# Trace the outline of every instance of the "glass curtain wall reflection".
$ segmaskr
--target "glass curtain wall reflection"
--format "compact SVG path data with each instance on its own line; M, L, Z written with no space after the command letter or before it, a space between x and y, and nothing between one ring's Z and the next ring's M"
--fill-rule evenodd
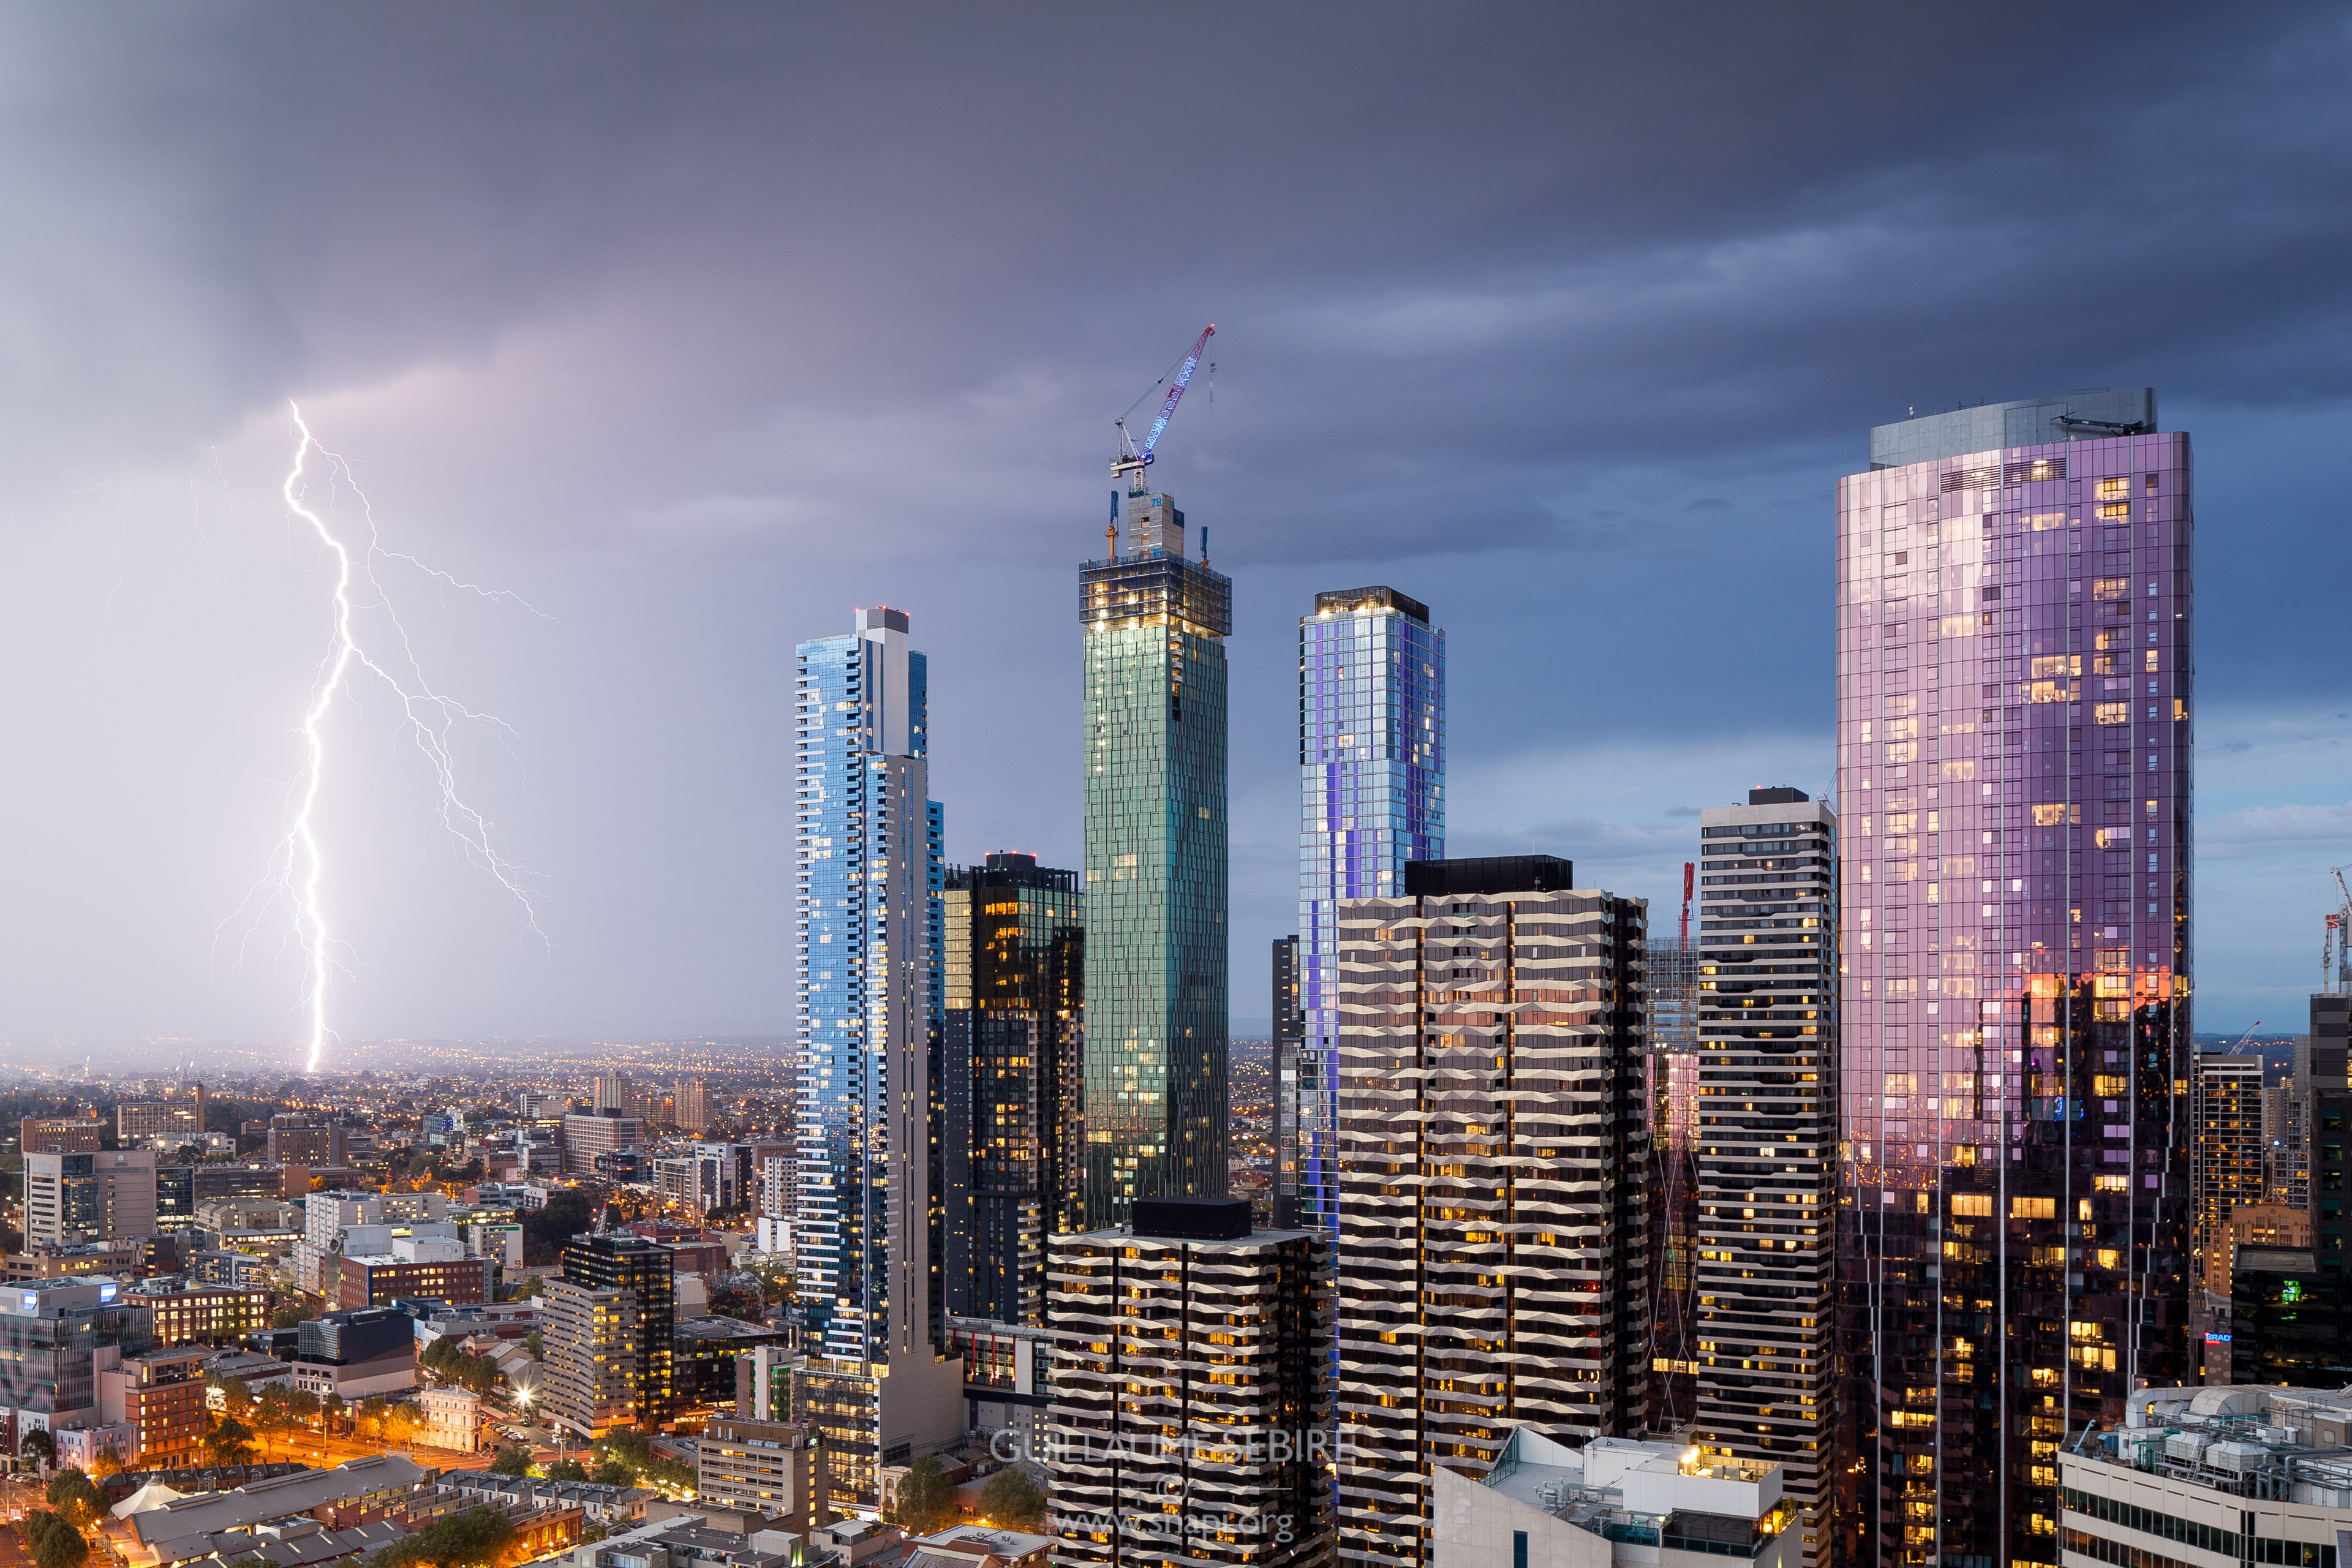
M1082 564L1080 614L1084 633L1084 790L1087 967L1084 1085L1087 1225L1094 1228L1120 1223L1137 1196L1222 1196L1227 1188L1227 691L1223 639L1231 630L1231 581L1187 556L1185 517L1167 495L1148 489L1139 464L1112 498L1123 510L1134 548L1120 554L1114 525L1108 559Z
M2157 430L2153 393L2140 388L1964 409L1873 431L1873 470L1841 479L1838 490L1839 804L1846 830L1842 868L1843 1258L1839 1313L1852 1447L1851 1560L1909 1564L2059 1562L2058 1446L2091 1421L2119 1422L2129 1389L2188 1381L2192 516L2189 437Z
M1336 1231L1337 1165L1333 1142L1339 1079L1337 908L1346 899L1399 896L1405 864L1444 858L1444 637L1423 604L1386 586L1318 593L1313 615L1299 623L1300 889L1297 979L1303 1028L1289 1062L1277 1061L1277 1081L1296 1082L1295 1113L1284 1121L1276 1169L1294 1169L1296 1194L1290 1208L1300 1226Z

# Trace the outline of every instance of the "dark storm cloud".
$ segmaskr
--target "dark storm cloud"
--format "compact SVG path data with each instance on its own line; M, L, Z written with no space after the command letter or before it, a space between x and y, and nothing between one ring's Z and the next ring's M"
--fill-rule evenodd
M939 674L957 853L1018 837L1073 856L1072 804L995 766L1007 717L1069 779L1068 561L1097 542L1109 422L1211 318L1221 330L1160 470L1240 579L1234 789L1264 819L1236 824L1237 998L1256 994L1257 932L1287 930L1286 624L1314 586L1389 576L1438 605L1454 636L1456 847L1548 833L1666 894L1677 859L1655 802L1728 797L1743 734L1785 771L1828 731L1827 494L1874 421L2083 384L2157 384L2170 422L2199 431L2203 513L2258 531L2256 549L2207 549L2200 583L2208 699L2292 703L2338 685L2318 629L2345 562L2323 450L2343 450L2352 153L2341 9L2194 5L872 8L210 5L19 9L0 17L0 188L14 237L0 258L0 497L27 533L111 472L179 466L299 395L337 408L436 557L475 550L562 583L573 603L525 733L570 758L551 863L626 854L646 795L687 784L613 757L730 737L735 795L685 814L710 930L673 910L657 938L613 923L574 942L644 950L642 981L584 990L579 1016L748 1024L783 1016L779 975L739 962L772 940L774 833L754 781L782 743L761 719L781 645L837 629L844 604L915 602ZM652 850L601 884L614 906L673 909ZM1054 637L989 636L981 593L1054 618ZM2309 816L2249 799L2242 830L2270 843ZM1622 784L1647 824L1610 826L1581 798ZM1765 711L1740 700L1759 637L1778 671ZM1566 768L1558 739L1610 750L1612 773Z

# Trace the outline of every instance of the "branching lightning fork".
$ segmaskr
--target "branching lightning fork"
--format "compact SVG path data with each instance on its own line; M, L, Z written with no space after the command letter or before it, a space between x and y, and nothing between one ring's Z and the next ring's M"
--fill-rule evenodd
M469 860L488 872L520 905L527 929L547 941L538 923L528 868L506 858L496 846L490 823L459 794L451 732L460 723L482 723L507 740L512 731L496 716L473 711L435 689L425 678L406 630L373 569L378 559L406 561L442 584L492 599L512 599L534 615L540 614L517 595L461 582L409 556L383 549L369 505L346 460L317 441L297 406L289 405L299 440L281 492L289 512L309 525L334 559L333 638L300 724L305 744L304 763L289 792L289 826L272 855L269 873L249 893L239 913L261 902L254 916L282 900L291 907L291 939L301 953L305 972L303 1003L308 1017L308 1068L316 1069L331 1036L327 1006L334 946L321 898L325 859L315 820L328 762L326 723L355 665L383 681L400 701L410 737L434 770L443 826L464 847ZM307 500L314 453L331 483L345 485L358 501L369 530L365 555L357 557ZM371 653L354 630L355 608L381 611L395 633L402 674ZM354 606L354 578L364 579L372 602Z

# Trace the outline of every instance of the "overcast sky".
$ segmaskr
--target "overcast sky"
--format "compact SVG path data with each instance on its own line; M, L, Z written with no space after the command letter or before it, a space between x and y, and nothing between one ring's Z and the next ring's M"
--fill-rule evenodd
M1296 928L1295 623L1316 590L1385 582L1430 603L1449 635L1452 852L1549 851L1670 918L1697 809L1761 783L1832 784L1832 493L1877 422L1980 399L2149 384L2199 458L2198 1026L2296 1028L2337 863L2352 861L2345 497L2352 489L2352 28L2338 5L828 7L401 5L13 6L0 12L1 700L12 744L0 783L0 1037L16 1048L304 1035L301 966L266 882L303 754L299 721L330 641L331 556L278 500L300 409L364 490L384 550L354 625L388 668L486 716L452 731L457 780L530 895L537 919L456 842L392 689L364 670L323 722L322 900L342 963L329 1012L344 1038L781 1033L789 1026L789 657L877 601L907 608L931 667L933 775L957 860L1008 847L1079 865L1076 561L1099 549L1111 421L1214 319L1214 350L1154 469L1234 576L1234 979L1236 1026L1264 1027L1267 940ZM365 535L355 497L310 489L340 537Z

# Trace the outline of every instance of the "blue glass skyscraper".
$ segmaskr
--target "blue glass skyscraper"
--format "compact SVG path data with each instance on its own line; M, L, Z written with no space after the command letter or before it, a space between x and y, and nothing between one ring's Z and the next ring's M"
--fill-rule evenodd
M1276 1063L1281 1100L1297 1108L1278 1131L1277 1172L1296 1174L1296 1205L1277 1222L1335 1231L1336 1161L1331 1140L1338 1086L1338 900L1401 896L1406 862L1444 858L1444 639L1425 605L1388 587L1320 593L1299 631L1301 812L1298 987L1304 1030L1296 1044L1283 1043L1297 1059Z
M794 1372L793 1415L821 1428L826 1506L845 1513L878 1508L878 1469L957 1433L961 1415L960 1363L941 1359L934 1329L929 1075L941 998L937 973L943 868L940 806L928 798L927 662L909 647L905 613L861 608L852 635L802 643L797 649L797 1039L801 1077L796 1247L807 1359Z

